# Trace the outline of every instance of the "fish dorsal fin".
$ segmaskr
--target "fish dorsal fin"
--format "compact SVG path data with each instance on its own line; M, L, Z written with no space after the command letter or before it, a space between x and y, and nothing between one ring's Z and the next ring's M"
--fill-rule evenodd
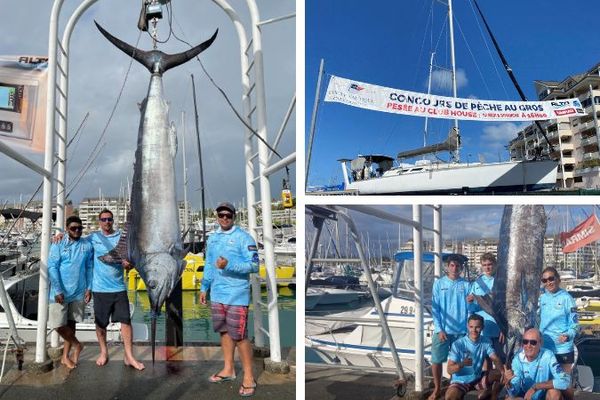
M120 265L124 259L128 259L127 250L127 235L128 227L129 223L125 223L121 229L121 234L118 242L116 246L110 250L107 254L97 257L103 262L109 264L113 264ZM109 243L102 233L103 232L98 232L99 238L105 245L108 248Z

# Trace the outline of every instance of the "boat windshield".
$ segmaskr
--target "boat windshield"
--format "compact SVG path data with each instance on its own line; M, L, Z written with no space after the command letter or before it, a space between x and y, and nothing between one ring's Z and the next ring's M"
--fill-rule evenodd
M414 299L414 260L403 260L399 262L397 267L394 272L393 283L393 296L399 298ZM425 305L431 305L432 290L435 277L434 276L434 263L432 262L423 261L422 264L423 288L423 294L422 298Z
M39 274L36 273L21 280L6 290L15 307L23 317L32 320L37 320L38 308Z

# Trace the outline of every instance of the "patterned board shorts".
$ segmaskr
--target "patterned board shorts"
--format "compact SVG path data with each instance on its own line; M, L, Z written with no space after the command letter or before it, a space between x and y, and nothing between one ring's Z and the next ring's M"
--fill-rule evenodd
M449 388L456 388L460 390L465 394L471 391L476 390L484 390L490 387L490 384L486 373L481 378L472 382L468 383L463 383L455 382L450 384Z
M213 326L215 332L223 333L227 332L232 339L238 341L248 338L247 335L248 306L240 306L228 305L212 302L211 307Z

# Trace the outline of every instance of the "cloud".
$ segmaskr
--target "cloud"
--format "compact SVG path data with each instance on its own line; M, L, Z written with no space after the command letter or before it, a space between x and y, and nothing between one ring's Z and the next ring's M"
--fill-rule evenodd
M505 153L507 144L516 137L518 132L528 126L529 122L516 123L510 122L506 122L495 125L488 125L483 128L483 134L481 135L480 142L481 143L479 148L487 150L483 153L488 157L495 158L499 153Z
M437 88L431 92L436 93L438 91L452 93L452 76L451 71L447 70L434 70L432 73L432 88ZM468 79L464 70L460 68L456 70L456 77L457 89L465 88L468 84ZM427 88L427 82L425 86Z

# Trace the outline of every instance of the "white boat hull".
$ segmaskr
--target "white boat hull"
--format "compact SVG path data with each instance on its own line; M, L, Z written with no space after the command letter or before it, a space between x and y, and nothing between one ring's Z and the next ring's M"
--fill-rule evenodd
M399 169L390 170L381 177L352 182L345 186L347 190L356 191L360 194L430 193L499 192L533 191L554 188L556 184L557 170L557 162L550 160L541 160L537 161L517 161L483 164L439 164L424 165L418 172L413 169L407 172Z

